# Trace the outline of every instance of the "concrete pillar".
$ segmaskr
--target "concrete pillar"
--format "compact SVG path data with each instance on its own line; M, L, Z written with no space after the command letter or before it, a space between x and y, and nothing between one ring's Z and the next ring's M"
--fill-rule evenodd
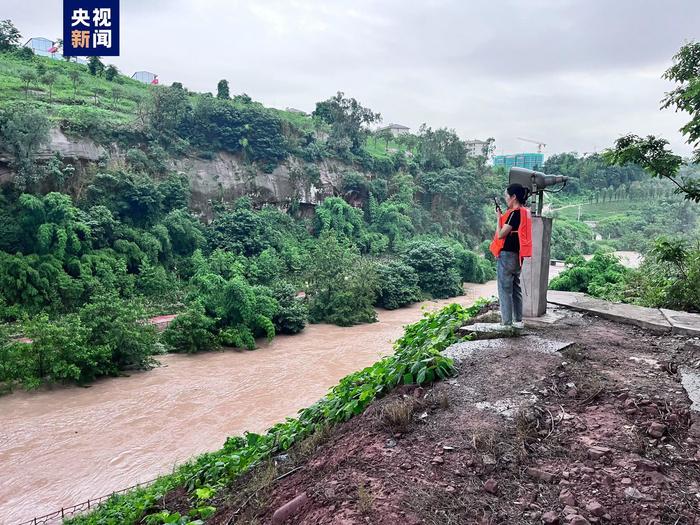
M532 257L525 258L521 274L521 284L523 299L523 317L539 317L546 313L550 258L550 246L552 226L552 219L539 216L532 216L532 238L533 242Z

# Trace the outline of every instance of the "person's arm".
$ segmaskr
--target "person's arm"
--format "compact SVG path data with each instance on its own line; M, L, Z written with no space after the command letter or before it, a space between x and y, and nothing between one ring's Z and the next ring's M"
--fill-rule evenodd
M514 228L518 226L518 222L519 216L516 216L516 212L511 212L506 222L502 228L496 230L496 234L499 239L504 238L509 235ZM515 224L512 223L515 221Z
M499 239L501 239L505 237L510 234L510 233L513 229L511 225L507 224L503 224L505 225L499 230L497 227L497 232L496 232Z

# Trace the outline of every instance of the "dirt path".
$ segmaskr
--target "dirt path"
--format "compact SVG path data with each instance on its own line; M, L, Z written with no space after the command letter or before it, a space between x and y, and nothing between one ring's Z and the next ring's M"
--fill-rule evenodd
M700 524L700 423L680 382L678 366L699 367L699 354L680 337L656 337L633 327L575 314L554 326L533 331L531 336L488 344L475 351L469 344L453 349L460 375L426 390L404 388L379 401L359 417L325 435L316 435L273 464L265 465L236 484L218 503L219 513L208 523L225 524L235 515L235 523L270 523L275 510L299 495L302 505L285 524L524 524ZM278 482L274 478L297 467L302 468Z

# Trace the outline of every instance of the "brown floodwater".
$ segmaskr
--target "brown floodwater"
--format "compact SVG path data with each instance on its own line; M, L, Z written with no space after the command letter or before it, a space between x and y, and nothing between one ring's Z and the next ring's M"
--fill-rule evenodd
M260 432L318 400L345 375L368 366L392 350L392 342L403 334L403 326L419 319L424 308L433 309L454 302L465 305L496 293L495 280L482 285L465 284L465 295L445 300L428 301L393 311L378 310L379 322L345 328L329 325L309 325L299 335L279 336L254 351L221 351L190 355L171 354L159 357L162 366L126 377L101 379L87 388L63 387L30 392L19 391L0 398L0 524L12 524L127 487L171 471L175 466L200 453L220 448L228 436L239 434L246 430Z

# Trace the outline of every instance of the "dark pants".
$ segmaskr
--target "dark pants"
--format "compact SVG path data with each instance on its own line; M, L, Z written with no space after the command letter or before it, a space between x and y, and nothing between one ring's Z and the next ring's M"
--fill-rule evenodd
M520 284L520 271L521 271L519 254L514 252L501 251L497 261L497 275L499 302L502 324L511 325L513 321L518 322L522 322L522 294Z

